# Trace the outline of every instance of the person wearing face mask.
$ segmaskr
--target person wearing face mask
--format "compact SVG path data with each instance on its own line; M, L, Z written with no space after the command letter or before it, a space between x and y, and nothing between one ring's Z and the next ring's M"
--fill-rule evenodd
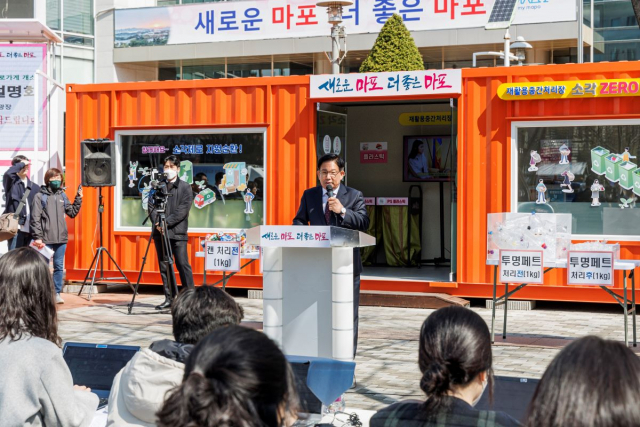
M504 427L521 426L518 422L506 413L474 409L487 387L492 397L493 376L490 332L484 320L472 310L457 306L450 306L435 311L423 323L420 336L418 362L422 375L420 387L426 395L426 401L407 401L399 402L381 410L373 416L370 422L370 427L438 427L442 426L469 427L481 426L490 427Z
M164 172L167 176L167 191L169 195L165 208L166 225L171 248L182 286L190 289L194 288L193 272L188 259L187 247L188 239L188 219L190 210L193 205L193 193L190 185L178 178L180 167L180 161L174 154L164 158ZM158 216L155 205L149 203L149 213L154 229L153 238L158 258L165 296L165 301L154 308L158 310L169 308L176 295L172 283L174 274L167 275L167 261L165 261L162 246L162 230L158 221Z
M42 249L45 245L53 251L53 263L54 267L53 278L56 294L56 302L60 304L65 302L60 295L63 285L64 258L68 240L68 233L65 215L75 219L80 210L83 196L81 187L76 195L73 203L71 203L65 193L63 173L55 167L46 171L44 179L45 185L41 186L40 192L36 194L31 205L31 212L30 227L35 246Z
M7 241L9 250L22 247L28 246L31 240L30 225L30 207L39 189L29 178L30 170L30 162L24 155L17 155L12 161L12 165L3 176L3 184L6 206L3 214L17 212L21 201L27 189L31 190L25 200L25 204L19 215L19 219L20 229L14 238Z

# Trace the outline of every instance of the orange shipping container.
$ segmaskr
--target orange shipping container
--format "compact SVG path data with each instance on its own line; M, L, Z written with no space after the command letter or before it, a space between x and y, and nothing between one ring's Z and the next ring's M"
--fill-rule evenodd
M80 141L89 138L114 138L116 131L215 128L266 128L266 224L290 224L302 192L315 184L316 137L316 101L309 98L309 76L291 77L209 80L87 85L71 85L67 86L66 163L67 185L74 189L81 181ZM462 69L462 94L450 94L458 100L457 283L364 280L362 289L423 292L445 292L459 296L487 298L491 296L492 269L485 266L487 229L486 220L487 213L511 211L511 135L513 122L533 121L640 119L640 98L634 96L590 99L505 101L496 96L499 85L505 83L631 78L640 78L640 62L622 62L616 63L582 64L472 69ZM70 237L66 260L67 278L73 281L83 281L98 243L95 231L97 220L97 189L86 189L81 213L75 221L69 221ZM105 189L104 242L130 280L136 280L148 238L147 232L114 231L114 188ZM544 286L528 286L515 296L520 299L612 302L611 298L599 289L566 286L566 271L560 270L546 274ZM255 263L231 280L230 286L262 288L258 267ZM196 283L202 283L203 258L195 258L201 234L190 233L189 252ZM148 258L142 283L160 283L157 261L153 255ZM640 242L621 242L621 257L639 259ZM114 270L110 262L105 262L105 270ZM363 99L351 98L340 102L359 101ZM408 99L391 97L384 100Z

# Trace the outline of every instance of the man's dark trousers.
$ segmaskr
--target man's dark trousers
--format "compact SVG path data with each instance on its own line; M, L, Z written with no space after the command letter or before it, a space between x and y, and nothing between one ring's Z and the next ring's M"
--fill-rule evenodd
M169 239L175 262L180 278L181 286L180 290L185 288L189 289L193 289L194 285L192 269L188 261L187 244L187 240L179 240ZM160 271L164 289L165 296L168 298L175 298L172 282L173 276L167 278L167 272L164 265L160 265ZM154 233L153 238L156 249L158 260L164 259L162 248L162 236L158 233Z

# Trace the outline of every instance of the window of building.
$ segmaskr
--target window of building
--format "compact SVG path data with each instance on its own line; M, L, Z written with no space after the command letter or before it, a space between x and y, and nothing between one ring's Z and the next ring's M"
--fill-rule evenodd
M573 217L573 234L593 236L615 236L621 240L640 240L640 209L635 209L635 200L640 193L640 170L637 157L640 152L640 121L599 121L524 123L515 123L513 154L514 165L513 211L528 212L570 213ZM540 179L546 188L545 197L547 203L538 203ZM598 198L599 205L594 206L594 195ZM568 149L569 153L563 160L563 152ZM620 209L626 204L631 208Z
M0 19L33 19L35 16L34 0L2 0L0 3Z
M116 135L120 160L116 190L116 230L144 230L142 224L147 214L146 207L149 202L150 169L153 163L161 169L163 158L174 153L182 160L180 178L190 183L194 192L194 203L189 215L189 230L195 232L206 232L213 228L230 229L247 229L264 223L265 165L265 129L217 129L213 130L164 131L155 133L146 131L123 132ZM247 191L251 192L253 213L247 213ZM206 182L202 182L201 172L206 175Z
M603 61L612 61L635 60L640 59L640 29L637 23L631 2L615 0L617 1L596 1L594 4L594 14L593 18L594 26L594 61L598 62Z

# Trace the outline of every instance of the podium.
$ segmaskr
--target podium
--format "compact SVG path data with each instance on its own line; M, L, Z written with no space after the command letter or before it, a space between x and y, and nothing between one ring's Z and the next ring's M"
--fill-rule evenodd
M331 226L258 226L247 231L247 243L262 247L263 282L263 332L279 344L285 354L292 355L329 358L346 361L353 361L353 248L375 245L375 238L362 232Z

